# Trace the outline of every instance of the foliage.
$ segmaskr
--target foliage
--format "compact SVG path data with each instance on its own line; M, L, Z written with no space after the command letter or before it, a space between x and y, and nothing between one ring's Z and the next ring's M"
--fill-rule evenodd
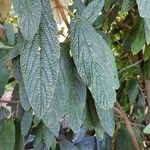
M66 0L0 0L0 101L0 150L19 150L23 149L48 150L53 150L57 149L66 150L71 150L114 149L118 150L127 149L148 149L150 146L150 140L149 136L150 132L150 65L150 4L149 0L72 0L74 1ZM8 86L13 88L11 100L5 100L5 94L8 93Z

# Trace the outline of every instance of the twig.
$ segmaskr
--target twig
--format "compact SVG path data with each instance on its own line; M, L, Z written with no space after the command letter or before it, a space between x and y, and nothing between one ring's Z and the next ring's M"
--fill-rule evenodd
M126 67L119 71L119 75L120 74L124 71L128 69L136 66L142 62L144 61L142 60L141 60L137 61L137 62Z
M13 104L17 104L21 102L19 101L12 101L0 100L1 103Z
M120 102L116 102L115 105L116 105L115 110L123 119L127 130L128 134L135 149L136 150L140 150L140 148L136 139L132 128L129 120L128 119L126 114L119 103Z

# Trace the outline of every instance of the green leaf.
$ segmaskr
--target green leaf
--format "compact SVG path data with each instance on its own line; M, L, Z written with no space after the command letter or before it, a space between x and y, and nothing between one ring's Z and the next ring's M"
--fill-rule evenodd
M3 150L14 150L15 138L15 127L12 119L8 119L10 120L5 120L2 128L0 132L0 149Z
M123 0L123 3L121 9L121 13L124 13L129 11L131 7L132 8L136 3L136 0Z
M10 114L8 110L6 108L2 107L0 107L0 121L4 119Z
M105 110L98 107L98 105L96 105L97 113L99 117L101 124L105 131L112 137L114 133L115 126L114 117L114 113L112 109L108 110Z
M85 111L84 110L85 119L84 123L85 127L91 130L95 129L97 137L99 137L99 139L102 139L104 134L104 131L101 125L98 115L96 110L94 101L90 92L88 92L86 104Z
M148 124L145 128L143 132L147 134L150 134L150 124Z
M84 10L82 16L88 20L91 25L96 19L99 15L104 5L104 0L93 0Z
M148 18L144 18L144 24L145 34L145 38L148 45L150 42L150 19Z
M131 82L129 86L129 96L128 94L130 105L134 104L139 92L139 86L136 80L131 80Z
M115 148L117 150L128 150L126 149L130 150L134 150L133 144L132 144L130 139L129 141L129 137L125 128L126 127L121 127L118 134L116 141Z
M21 32L26 40L30 40L33 39L33 38L37 31L38 30L41 18L41 13L42 7L41 0L13 0L13 5L16 13L17 13L19 20L18 18L19 24L19 25Z
M24 81L23 83L23 78L20 66L20 57L16 57L16 58L12 60L13 68L13 73L15 78L19 84L19 92L20 100L21 104L25 111L28 111L30 108L31 107L29 102L25 88Z
M55 139L54 135L53 134L50 130L49 128L45 127L44 128L44 132L43 130L44 137L43 138L46 145L49 150L50 148L53 143Z
M140 19L133 30L133 33L130 35L132 35L131 40L132 38L131 47L131 51L134 53L132 54L137 54L143 47L146 41L145 37L145 33L143 32L144 30L144 21L141 19Z
M75 63L80 76L84 82L88 87L89 88L96 103L101 108L105 109L109 109L113 107L114 103L116 100L116 94L115 89L119 88L119 84L115 62L113 55L109 47L102 37L98 34L95 31L87 22L87 21L82 18L78 17L77 17L72 21L71 28L71 48L74 60Z
M21 129L22 133L24 136L27 135L30 129L32 123L33 113L34 112L30 111L28 112L24 112L21 122Z
M146 45L144 52L144 60L146 61L150 59L150 45Z
M62 140L64 141L61 141L60 145L60 149L63 150L78 150L78 148L70 142L66 140Z
M34 141L33 146L35 150L39 148L41 144L42 140L43 141L42 137L43 139L43 125L44 124L40 123L35 132L35 137Z
M59 76L55 91L54 97L48 112L44 115L43 120L47 127L51 128L55 126L64 116L64 115L68 116L69 123L71 128L76 132L80 127L82 123L82 115L85 104L86 94L86 86L84 85L76 71L75 67L69 55L69 50L68 46L64 45L61 46L61 50L60 69Z
M140 17L145 17L150 18L150 1L148 0L136 0L137 2L138 7L140 15L142 16Z
M26 41L24 42L24 46L21 50L20 58L21 66L25 87L29 101L33 109L33 110L37 116L42 117L48 110L50 105L51 105L54 92L55 85L58 77L59 69L60 48L59 45L57 38L57 30L56 25L53 19L51 10L50 9L48 0L42 0L42 7L43 5L42 13L42 17L39 31L36 35L33 40L28 42Z
M21 132L20 122L21 121L16 119L15 122L15 130L16 128L15 133L15 138L16 138L14 150L24 150L24 138Z
M0 74L0 95L2 95L3 94L5 89L5 85L6 85L9 79L9 71L7 67L8 56L7 58L8 55L7 55L9 51L4 49L0 49L0 69L1 67Z
M10 45L14 45L15 41L15 35L13 27L11 23L5 22L4 25L5 30L6 34L6 36Z

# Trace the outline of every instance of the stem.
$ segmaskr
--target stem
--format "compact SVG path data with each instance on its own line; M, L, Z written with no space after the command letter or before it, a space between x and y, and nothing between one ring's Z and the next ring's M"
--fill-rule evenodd
M120 74L124 71L130 68L134 67L138 65L142 62L144 61L142 60L141 60L137 61L137 62L126 67L119 71L119 75Z
M123 118L127 131L133 145L135 149L136 150L140 150L140 148L137 141L132 128L129 120L128 119L128 118L126 114L119 103L120 102L116 102L115 105L116 105L115 110L121 117L122 118Z
M19 101L12 101L0 100L1 103L13 104L17 104L21 102Z

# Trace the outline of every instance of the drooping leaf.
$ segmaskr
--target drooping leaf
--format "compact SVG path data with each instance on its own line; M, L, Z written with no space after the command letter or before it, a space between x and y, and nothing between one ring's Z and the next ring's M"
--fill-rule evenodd
M91 91L92 95L96 102L96 105L99 105L99 107L104 109L108 109L112 108L116 99L116 94L115 89L119 88L119 84L117 74L117 70L115 65L115 61L111 51L109 47L102 37L95 32L93 28L89 25L87 21L82 18L78 17L77 17L72 21L71 28L71 37L72 39L71 44L71 48L74 60L79 74L84 82L88 87Z
M136 3L136 0L123 0L123 3L121 9L121 13L124 13L129 11L131 7L132 8Z
M13 0L13 4L15 11L18 15L19 19L18 18L19 22L19 25L21 32L26 40L30 40L33 39L33 38L37 31L38 30L41 18L41 13L42 7L41 0Z
M5 22L4 26L7 38L10 45L14 45L15 41L15 35L13 27L11 23Z
M0 132L0 149L3 150L14 150L15 140L15 127L12 119L7 119L9 120L5 120L2 128Z
M81 0L74 0L74 3L75 7L80 15L81 13L82 15L84 8L85 10L85 5L83 4Z
M14 150L24 150L24 138L21 132L21 130L20 121L16 119L15 122L15 139L16 139L15 143Z
M104 0L93 0L84 10L82 16L88 20L91 25L96 19L99 15L104 5Z
M60 149L63 150L78 150L78 148L70 142L66 140L62 140L64 141L61 141L60 145Z
M150 124L148 124L145 128L143 132L147 134L150 134Z
M145 37L145 33L143 32L144 30L144 23L143 19L140 19L137 23L134 29L133 30L132 36L131 39L132 39L131 46L131 51L134 53L132 54L137 54L143 47L146 41Z
M134 150L134 148L131 142L131 140L129 140L129 137L127 133L125 128L123 127L121 127L118 134L116 141L115 148L117 150L128 150L126 149L130 150Z
M144 52L144 60L146 61L150 59L150 45L146 45Z
M150 42L150 19L148 18L144 18L144 26L145 34L145 38L148 45Z
M47 149L51 149L50 148L55 139L54 135L53 134L50 130L49 128L45 127L44 128L43 133L44 137L43 138L46 145Z
M45 0L42 0L42 17L39 31L38 32L32 41L27 42L26 40L24 43L24 47L21 51L20 57L21 61L21 68L23 76L25 87L29 101L33 109L33 110L37 116L41 117L46 113L49 108L51 104L55 86L57 79L59 71L59 65L60 51L59 44L57 40L56 30L56 25L53 19L48 0L44 1Z
M5 19L6 19L11 9L12 1L13 0L1 0L0 3L0 18Z
M38 147L37 146L36 150L49 150L46 146L46 145L43 140L42 140Z
M111 136L113 136L115 128L114 115L114 113L112 109L108 110L105 110L98 107L98 105L96 105L97 111L97 113L98 115L102 126L106 132L107 133Z
M54 96L53 101L49 110L43 118L43 120L48 127L54 127L55 124L60 121L60 119L64 117L64 115L68 116L69 124L72 129L76 132L80 127L82 123L82 115L85 104L86 94L86 88L76 71L74 66L72 60L69 55L69 50L68 46L62 45L61 54L60 65L60 69L58 81L56 87Z
M9 115L9 111L5 108L4 107L0 107L0 121L4 119Z
M23 78L20 66L20 57L17 57L12 60L13 68L13 72L14 76L17 81L19 85L19 95L21 104L24 109L24 110L28 111L29 110L31 106L29 102L25 88L24 81L23 83Z
M103 138L104 131L101 125L97 112L95 106L94 101L90 92L88 90L88 92L87 95L88 93L87 98L86 105L84 113L86 115L85 117L84 126L88 129L92 130L95 129L97 137L101 139Z
M30 129L32 123L33 113L34 112L30 111L28 112L24 112L21 122L21 129L22 133L24 136L27 135Z
M0 69L1 67L0 74L0 86L1 84L0 89L0 95L2 95L5 89L5 85L6 85L9 79L9 72L7 64L8 60L8 56L7 58L8 55L7 55L9 51L4 49L0 49Z
M128 98L129 96L129 101L131 105L134 104L139 92L139 86L136 80L132 80L129 86L129 93Z
M150 18L150 4L149 0L136 0L137 2L138 7L139 11L139 12L142 18L143 17Z
M44 124L40 123L37 128L35 132L35 137L34 141L33 146L35 150L39 148L43 140L42 137L43 139L43 125Z

